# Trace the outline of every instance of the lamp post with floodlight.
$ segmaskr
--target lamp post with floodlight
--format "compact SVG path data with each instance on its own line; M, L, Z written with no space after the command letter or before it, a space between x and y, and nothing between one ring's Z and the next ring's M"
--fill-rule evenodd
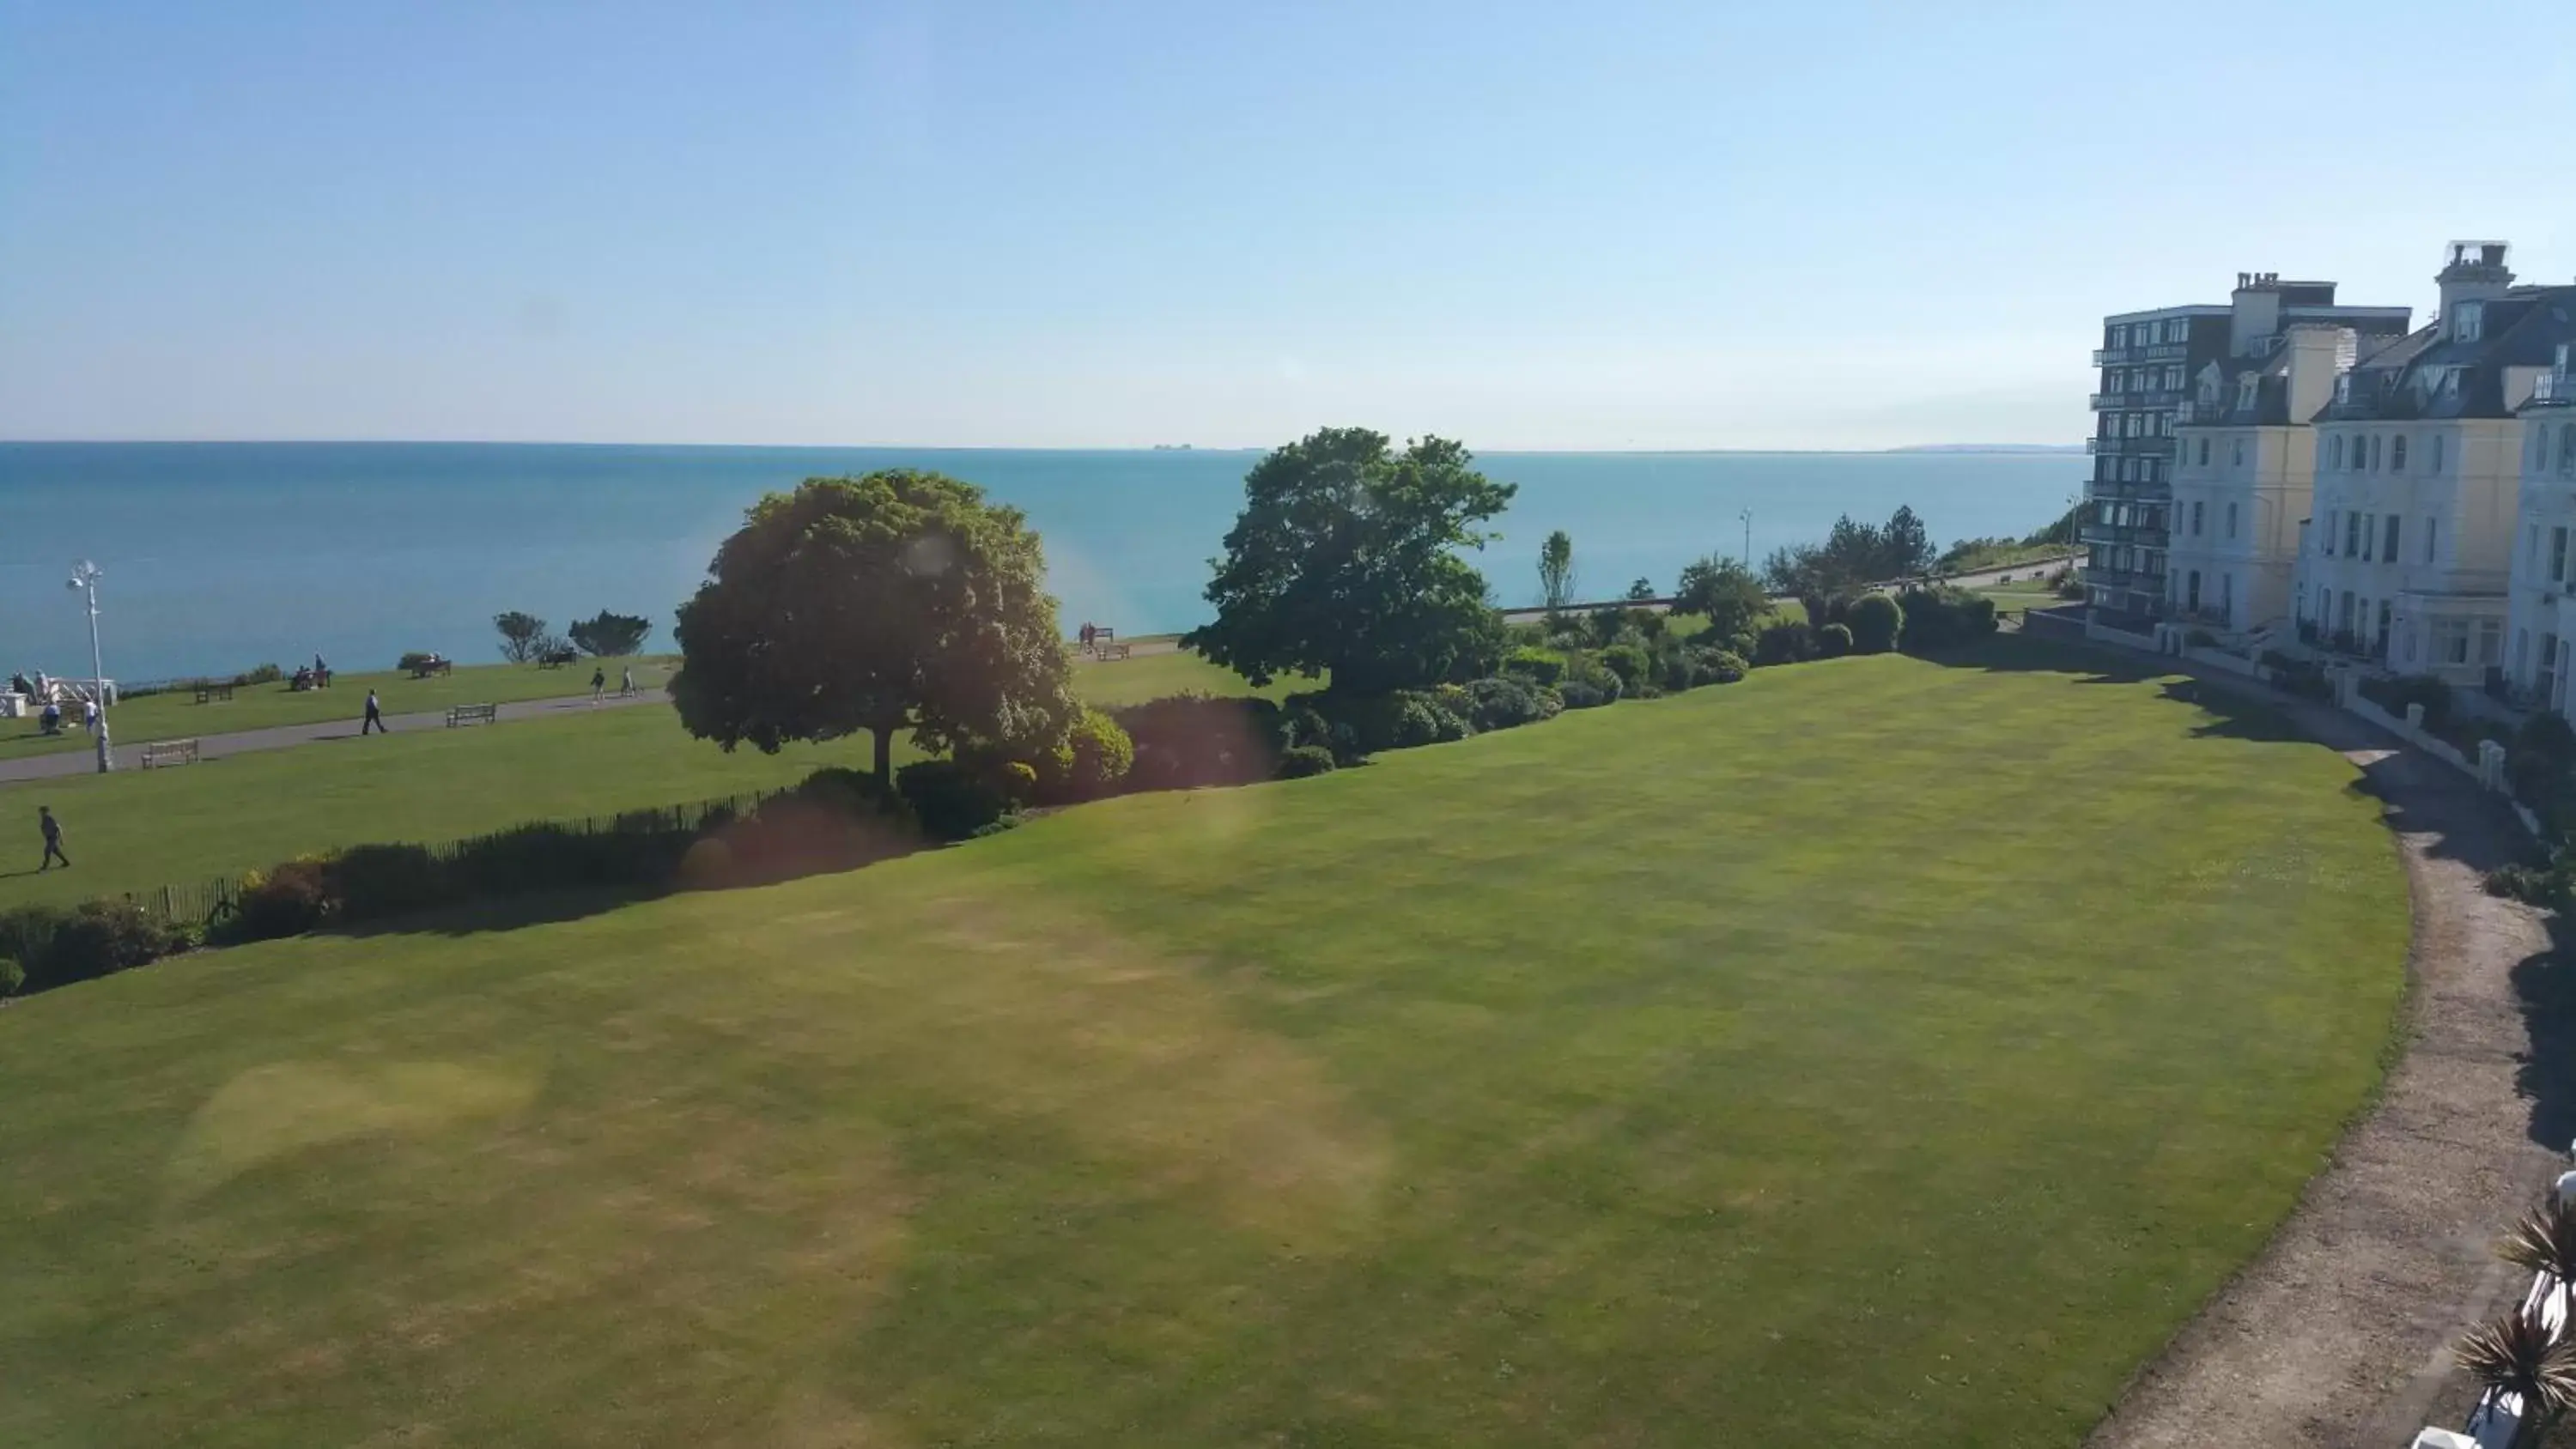
M98 622L97 586L102 572L92 561L82 560L75 565L66 587L85 595L93 652L93 698L98 714L94 735L98 771L103 774L112 771L113 763Z

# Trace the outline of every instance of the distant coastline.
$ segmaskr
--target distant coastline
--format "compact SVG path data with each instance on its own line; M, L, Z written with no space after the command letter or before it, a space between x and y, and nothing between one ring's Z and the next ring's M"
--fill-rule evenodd
M2058 454L2082 454L2085 450L2083 444L2004 444L1956 443L1907 445L1884 450L1892 453L2053 455Z

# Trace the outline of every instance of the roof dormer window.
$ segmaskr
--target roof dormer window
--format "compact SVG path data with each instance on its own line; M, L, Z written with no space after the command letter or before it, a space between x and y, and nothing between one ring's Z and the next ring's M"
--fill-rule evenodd
M2457 305L2453 334L2454 340L2461 342L2478 342L2482 335L2483 313L2483 303L2475 301L2464 301Z

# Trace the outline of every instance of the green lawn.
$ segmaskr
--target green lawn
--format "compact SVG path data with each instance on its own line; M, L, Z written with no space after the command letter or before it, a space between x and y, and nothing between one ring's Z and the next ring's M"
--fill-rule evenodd
M337 675L332 689L295 692L285 682L240 688L231 701L195 704L193 693L177 692L139 697L110 711L111 734L120 744L234 732L274 726L359 718L367 690L375 687L387 715L443 709L458 703L509 702L586 694L594 660L553 670L533 665L461 666L452 674L415 681L400 672ZM0 761L59 750L92 748L87 734L75 728L54 739L40 736L35 719L0 720ZM638 686L657 689L667 680L677 660L669 655L635 658ZM606 661L610 689L615 689L623 661Z
M666 707L645 705L481 728L413 730L375 739L341 738L150 772L133 771L0 785L0 907L195 885L308 853L372 840L440 841L534 820L597 815L784 786L825 762L866 768L870 757L865 739L787 750L772 758L746 748L731 755L685 734ZM1164 654L1076 665L1076 688L1093 703L1121 704L1188 690L1215 694L1246 693L1244 681L1191 654ZM74 870L37 873L36 807L49 804L65 824ZM918 756L899 739L898 763Z
M768 889L675 898L542 925L456 919L406 934L270 942L69 988L0 1011L1 1444L280 1445L2075 1445L2145 1359L2262 1243L2374 1082L2402 990L2407 894L2391 842L2342 758L2133 681L1878 657L1759 672L1745 684L1595 711L1292 784L1113 800L968 846ZM2046 661L2009 639L1995 661Z
M2011 584L1979 589L1973 592L1994 602L1999 615L2013 616L2022 614L2033 608L2050 608L2061 602L2053 588L2044 582L2017 580Z

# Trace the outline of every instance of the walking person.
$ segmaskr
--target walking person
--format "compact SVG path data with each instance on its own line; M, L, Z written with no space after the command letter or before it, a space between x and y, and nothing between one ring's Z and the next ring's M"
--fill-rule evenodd
M638 693L633 672L632 666L625 666L622 670L620 691L621 697L633 697Z
M39 806L40 828L43 839L44 855L39 871L49 870L57 861L67 870L72 864L62 849L62 831L58 821L51 813L49 806Z
M366 736L370 731L390 733L382 718L379 698L375 690L370 687L365 700L361 736Z
M603 700L606 680L603 666L595 667L592 682L592 703L597 704Z

